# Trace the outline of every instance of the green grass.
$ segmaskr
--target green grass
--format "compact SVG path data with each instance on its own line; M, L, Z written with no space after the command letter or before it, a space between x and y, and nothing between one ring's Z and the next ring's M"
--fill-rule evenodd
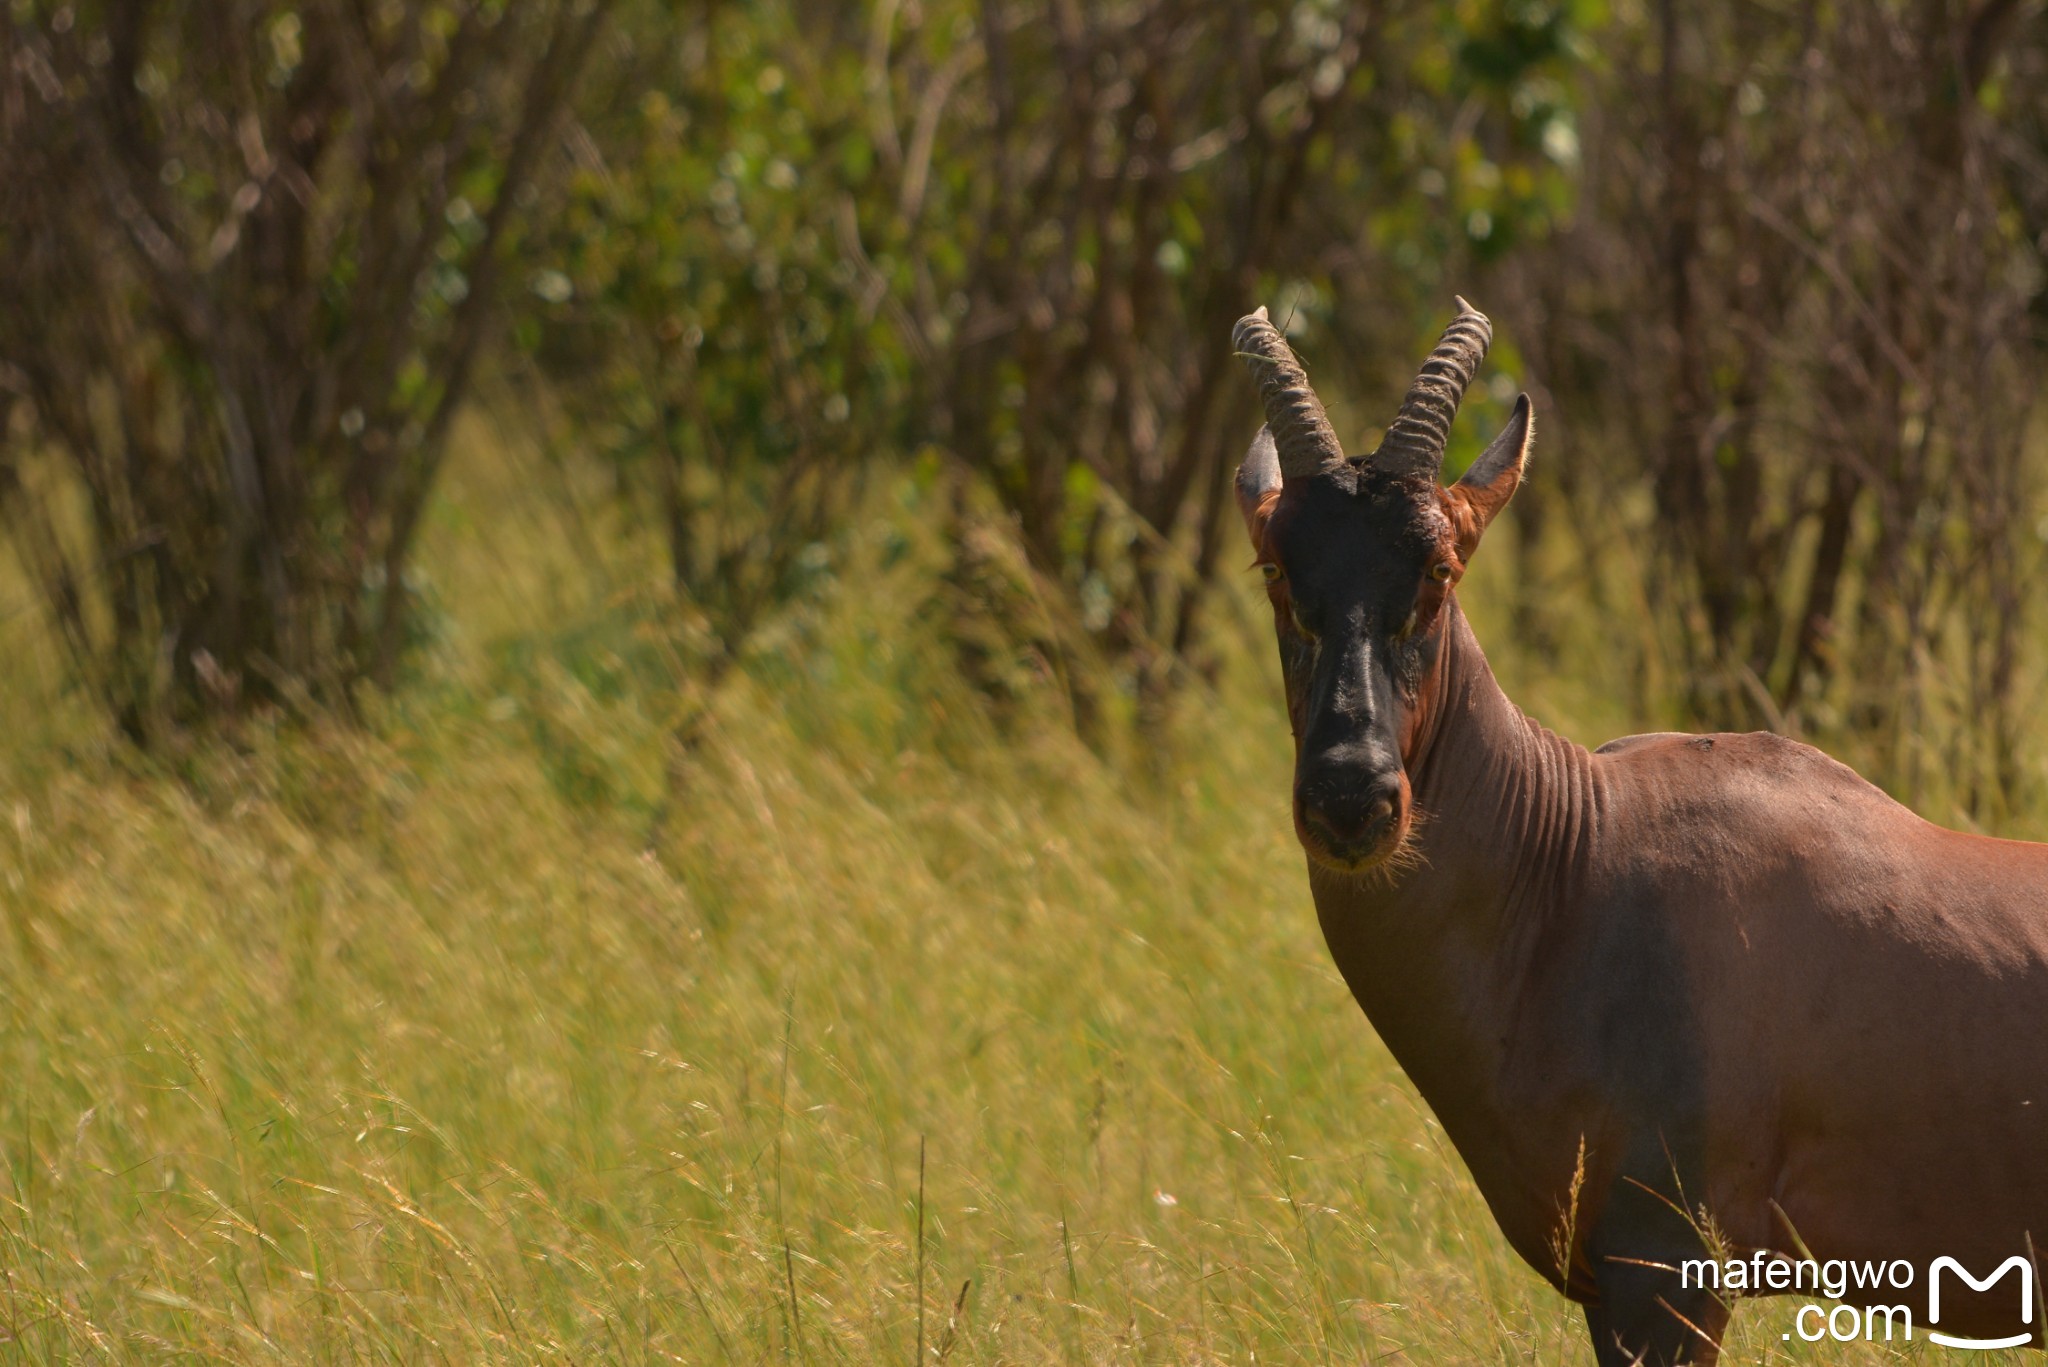
M1027 709L1000 728L955 678L939 630L930 521L906 486L839 553L831 589L771 638L727 690L698 699L656 624L657 549L590 513L605 564L583 563L520 456L473 429L433 526L427 571L445 619L418 678L359 731L324 722L252 727L172 766L123 756L71 699L30 613L0 625L0 1362L918 1362L1063 1363L1583 1362L1582 1320L1506 1250L1455 1155L1347 996L1322 947L1286 818L1287 742L1264 640L1233 625L1218 689L1189 701L1173 763L1135 780ZM1573 681L1515 672L1508 683L1532 707L1577 696L1591 740L1628 722ZM1729 1361L1782 1358L1778 1306L1750 1309ZM710 708L695 755L678 759L667 736L698 705ZM1468 593L1487 634L1490 578L1484 559ZM0 579L0 613L25 599Z

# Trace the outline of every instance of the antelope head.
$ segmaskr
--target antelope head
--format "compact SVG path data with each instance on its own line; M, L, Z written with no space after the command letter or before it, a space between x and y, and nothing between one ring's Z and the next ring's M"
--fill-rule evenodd
M1443 488L1439 473L1452 420L1492 338L1490 321L1459 299L1459 312L1420 371L1379 447L1370 456L1346 457L1298 359L1262 308L1237 323L1233 345L1257 378L1267 420L1236 475L1237 494L1274 612L1296 749L1293 812L1298 837L1314 862L1338 871L1359 872L1383 866L1407 849L1416 814L1408 771L1419 733L1435 699L1430 695L1449 601L1489 522L1505 506L1520 481L1532 437L1530 401L1521 395L1505 428L1457 483Z

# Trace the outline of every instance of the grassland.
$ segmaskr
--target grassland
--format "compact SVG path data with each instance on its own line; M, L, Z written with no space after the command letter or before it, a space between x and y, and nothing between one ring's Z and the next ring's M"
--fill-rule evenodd
M1216 689L1190 699L1170 763L1109 766L1029 707L999 724L953 672L935 605L940 554L914 484L892 488L835 557L829 582L714 698L693 694L657 608L658 553L591 505L578 537L519 455L474 429L435 516L427 571L442 623L413 680L359 730L316 717L250 727L190 755L144 762L111 746L61 683L18 580L0 580L0 1360L4 1362L919 1362L1042 1363L1583 1362L1582 1321L1507 1251L1453 1153L1347 996L1323 952L1285 816L1286 734L1247 596ZM1534 711L1589 739L1630 725L1596 680L1546 676L1503 656L1509 687ZM1750 1311L1730 1360L1783 1360L1782 1314ZM1482 564L1465 594L1485 634L1504 635L1487 599L1505 569ZM701 743L679 758L668 737L702 707Z

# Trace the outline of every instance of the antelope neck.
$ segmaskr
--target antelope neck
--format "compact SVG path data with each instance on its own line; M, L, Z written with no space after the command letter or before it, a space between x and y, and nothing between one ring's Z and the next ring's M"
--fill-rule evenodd
M1426 822L1421 833L1429 863L1416 881L1454 880L1468 896L1479 893L1509 922L1496 928L1506 932L1541 929L1521 924L1572 895L1591 857L1598 826L1600 792L1592 753L1529 719L1502 691L1453 593L1445 605L1446 620L1434 678L1426 686L1431 698L1407 763L1416 803ZM1406 879L1390 890L1401 898Z
M1444 633L1407 763L1418 819L1419 864L1389 877L1347 877L1311 867L1319 918L1337 964L1376 1029L1477 1171L1492 1169L1517 1146L1500 1100L1533 970L1545 936L1560 929L1592 858L1600 798L1592 754L1529 720L1502 692L1453 596L1445 605Z

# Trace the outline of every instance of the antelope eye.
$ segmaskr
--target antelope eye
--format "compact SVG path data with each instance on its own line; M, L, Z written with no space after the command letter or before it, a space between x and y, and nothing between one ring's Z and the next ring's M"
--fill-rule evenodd
M1432 579L1439 583L1446 583L1452 578L1452 568L1448 562L1439 562L1431 568L1429 572Z
M1278 583L1284 576L1283 572L1277 564L1270 562L1264 562L1259 566L1264 580L1268 584Z

